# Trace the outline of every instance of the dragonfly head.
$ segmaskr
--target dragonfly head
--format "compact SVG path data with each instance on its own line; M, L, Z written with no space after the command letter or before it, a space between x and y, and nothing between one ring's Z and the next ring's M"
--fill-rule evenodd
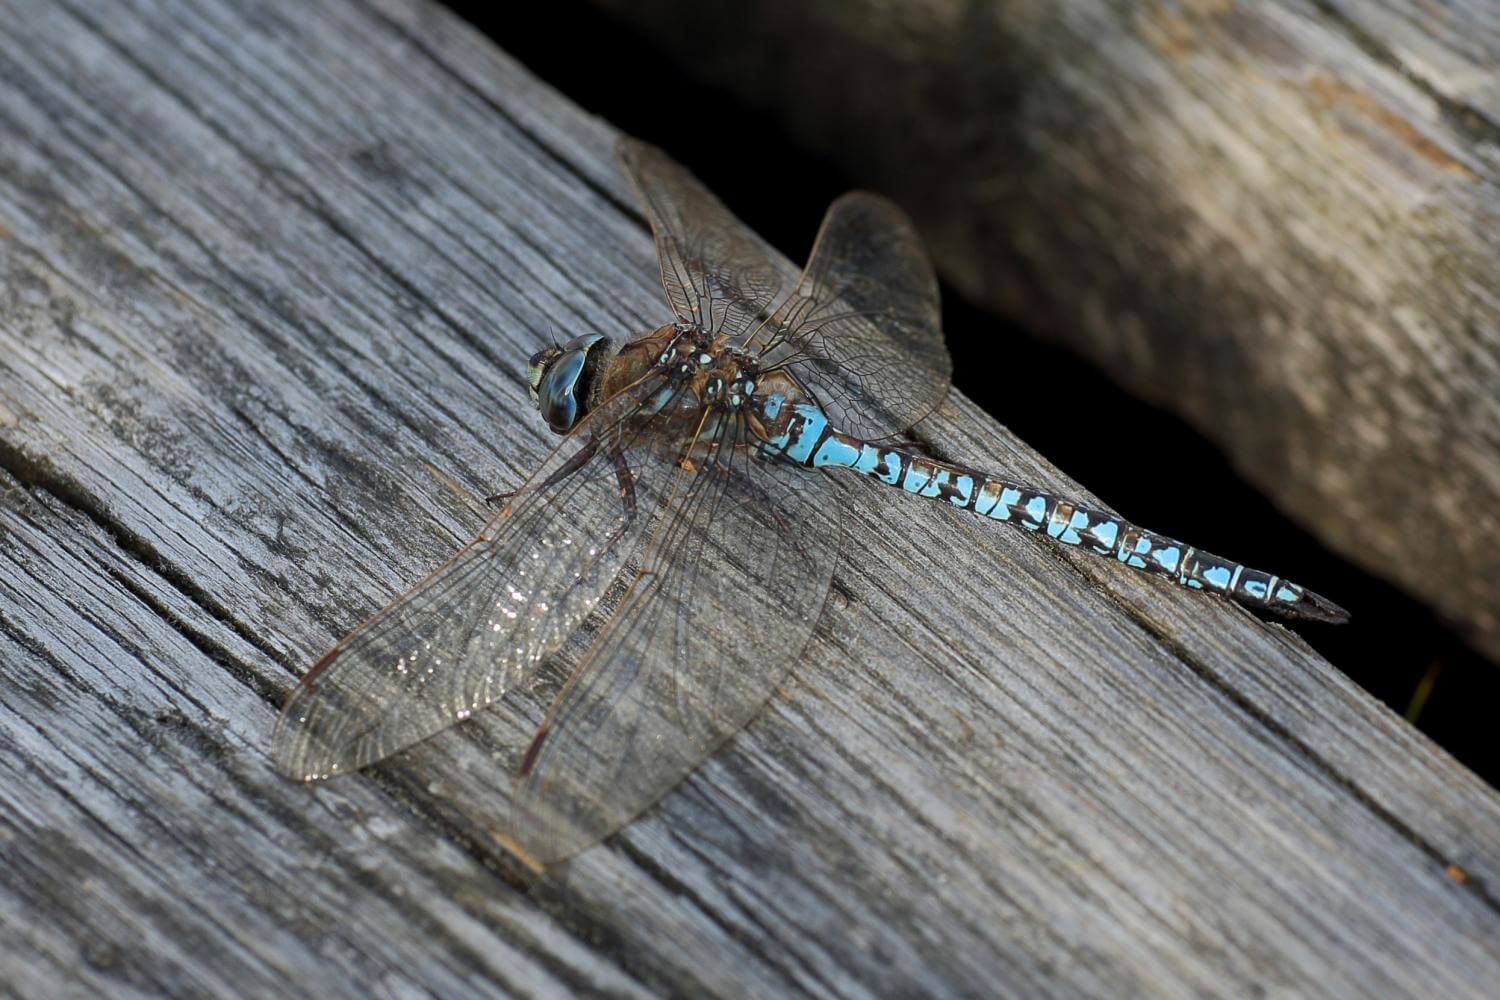
M550 346L535 354L529 359L526 375L531 400L551 429L558 433L566 433L583 417L592 401L590 391L598 366L597 362L609 352L593 350L609 342L600 334L586 334L559 346Z

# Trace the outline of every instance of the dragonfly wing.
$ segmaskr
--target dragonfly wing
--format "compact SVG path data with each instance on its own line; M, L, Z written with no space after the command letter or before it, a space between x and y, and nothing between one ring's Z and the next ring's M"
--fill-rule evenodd
M773 251L739 220L688 171L654 146L627 138L618 143L619 157L647 215L654 234L664 289L677 319L736 339L754 330L769 316L786 276Z
M891 201L867 192L852 192L836 200L826 214L808 264L798 284L759 337L763 365L786 364L842 430L869 439L888 437L904 430L939 406L950 384L952 365L941 331L939 293L936 278L919 237L906 215Z
M661 387L661 377L652 375L603 403L557 446L509 505L448 562L352 632L316 664L288 699L273 735L273 761L280 772L305 781L354 770L419 741L482 708L531 676L540 659L558 647L588 614L664 507L646 473L652 465L654 409L645 405ZM633 476L631 503L623 498L620 477L627 468Z
M686 464L690 468L646 550L635 581L556 702L522 762L515 798L515 836L520 848L541 864L567 857L623 826L661 797L755 715L805 648L828 593L841 536L833 508L839 496L836 483L775 459L752 458L727 436L699 446Z

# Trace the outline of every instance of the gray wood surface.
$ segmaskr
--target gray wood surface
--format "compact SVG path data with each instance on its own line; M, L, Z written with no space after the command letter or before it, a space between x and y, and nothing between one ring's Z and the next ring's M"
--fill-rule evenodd
M756 721L649 814L603 845L540 877L511 862L492 837L507 752L480 718L366 773L310 789L276 777L266 756L276 708L316 654L474 531L480 516L428 467L477 491L514 484L549 446L521 388L523 358L553 330L623 334L663 319L649 240L611 160L612 131L566 103L449 15L422 0L280 4L32 4L0 2L0 881L0 992L26 996L309 993L321 996L604 993L1482 996L1500 981L1500 797L1330 668L1290 631L1094 558L871 488L858 494L856 525L873 533L842 569L806 662ZM919 433L944 455L1068 490L1077 486L956 395Z
M1186 418L1281 508L1346 557L1430 604L1480 650L1500 661L1500 5L1493 0L1275 0L1126 4L1109 0L1009 0L1003 3L735 0L594 0L632 24L683 66L772 115L810 151L839 164L851 178L896 196L916 217L944 277L970 298L1085 356L1132 392Z

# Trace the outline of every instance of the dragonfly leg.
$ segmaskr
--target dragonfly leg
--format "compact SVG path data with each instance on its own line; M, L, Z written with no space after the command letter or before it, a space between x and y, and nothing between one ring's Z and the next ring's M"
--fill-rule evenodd
M628 464L622 451L616 446L611 446L610 453L611 460L614 466L620 490L620 496L625 508L627 518L634 518L637 502L635 487L635 476Z
M622 537L636 517L637 509L637 496L635 488L635 475L629 466L621 449L612 445L609 452L619 485L619 492L623 509L617 524L611 532L605 544L606 547L612 546ZM535 745L539 747L540 740L545 734L545 728L539 733Z
M496 507L501 506L517 495L520 490L510 490L493 494L485 497L484 500L488 505Z
M591 460L597 452L598 446L597 441L590 441L543 481L538 488L542 490L550 489L574 474ZM498 506L516 496L520 489L493 494L485 498L487 503Z

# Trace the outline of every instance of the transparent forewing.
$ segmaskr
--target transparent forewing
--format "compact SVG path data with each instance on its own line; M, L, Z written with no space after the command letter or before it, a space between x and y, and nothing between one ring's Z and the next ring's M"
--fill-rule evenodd
M777 263L776 255L685 169L653 146L624 138L617 146L621 162L646 212L654 234L663 283L671 307L679 320L738 339L756 328L769 314L788 275Z
M732 444L733 430L700 444L680 467L689 470L647 548L635 582L559 698L524 759L515 798L515 837L526 852L542 863L564 858L618 829L662 796L759 710L807 644L829 589L841 537L833 507L840 496L836 483L785 462L757 458Z
M310 670L284 707L273 738L273 759L279 771L306 781L357 769L427 737L493 702L508 688L527 679L541 659L560 645L594 606L666 504L661 475L653 481L656 411L649 404L662 382L652 376L608 400L566 437L504 510L456 556L349 635Z
M842 430L868 439L898 434L931 412L942 401L950 382L952 366L941 332L938 284L920 240L906 215L887 199L865 192L855 192L837 199L826 214L808 264L795 289L754 341L766 364L785 363Z

